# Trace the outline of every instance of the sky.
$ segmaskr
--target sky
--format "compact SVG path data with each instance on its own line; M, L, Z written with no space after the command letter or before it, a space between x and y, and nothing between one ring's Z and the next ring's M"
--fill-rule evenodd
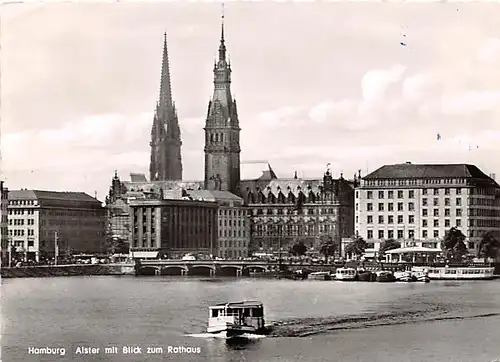
M373 2L299 3L231 2L225 5L225 36L232 67L232 90L238 103L241 132L242 161L268 160L279 177L292 177L295 170L303 177L321 177L328 162L335 176L350 177L360 169L363 176L386 163L475 163L487 174L500 172L500 38L499 5L492 3L383 3ZM216 3L172 2L138 2L88 3L2 4L0 41L1 49L1 176L11 190L19 188L95 192L102 201L107 194L115 169L123 179L129 179L129 172L148 172L153 112L159 91L163 35L167 31L173 97L176 103L183 140L182 152L185 180L203 180L203 126L209 100L213 91L213 63L219 45L221 5Z

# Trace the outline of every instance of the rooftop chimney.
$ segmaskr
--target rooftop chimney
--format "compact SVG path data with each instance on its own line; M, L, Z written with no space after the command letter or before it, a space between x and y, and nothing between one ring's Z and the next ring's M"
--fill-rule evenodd
M495 181L496 181L496 174L494 173L492 173L488 176Z

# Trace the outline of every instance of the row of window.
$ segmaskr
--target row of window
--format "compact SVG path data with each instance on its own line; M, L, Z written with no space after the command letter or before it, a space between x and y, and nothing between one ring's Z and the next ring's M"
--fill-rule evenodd
M466 180L462 178L458 179L403 179L395 180L397 179L379 180L368 180L364 181L364 186L395 186L397 185L402 186L423 185L452 184L465 184Z
M244 230L238 229L240 230L231 229L227 230L229 229L220 230L219 228L219 237L246 237L246 231Z
M9 200L9 205L21 206L32 205L38 205L38 201L36 200Z
M246 215L246 211L242 210L232 209L227 209L221 210L220 208L219 213L219 215L239 217L244 217L242 216Z
M273 210L265 209L253 209L253 215L278 215L297 214L297 210L294 208L278 208ZM304 215L323 214L334 214L334 208L308 208L303 210Z
M374 199L374 194L378 195L378 199L384 199L387 193L387 199L394 199L394 190L390 190L386 191L382 190L377 192L373 191L367 191L367 199ZM405 192L409 193L408 194L408 198L412 199L415 198L415 190L397 190L397 198L401 199L405 197ZM440 189L435 188L433 189L422 189L422 195L427 195L432 192L432 194L437 196L440 195ZM455 195L462 195L462 188L455 188ZM450 195L451 193L450 188L444 188L444 195ZM359 198L359 191L356 191L356 198Z
M36 214L34 209L9 209L8 212L9 215L25 215L23 214L32 215Z
M233 227L231 226L245 227L246 223L245 224L245 220L230 220L232 219L226 220L228 219L223 220L219 219L219 227L222 227L224 224L224 227Z
M385 230L378 230L378 239L385 239L387 236L387 239L394 239L395 235L394 230L387 230L387 234L386 235ZM404 230L397 230L396 238L401 239L405 238L405 235ZM367 234L366 236L368 240L374 239L374 231L372 230L367 230ZM414 230L408 230L408 232L407 236L410 240L415 238L415 234ZM427 238L429 237L428 232L427 230L422 230L422 238ZM433 237L438 239L439 235L439 230L433 230Z
M242 240L222 240L220 243L219 247L224 248L246 248L246 242Z
M415 224L415 215L408 215L407 224ZM403 215L397 215L397 224L401 224L405 223ZM394 216L389 215L387 219L387 224L394 224ZM384 216L378 216L378 224L384 224L385 220ZM367 218L367 224L373 224L373 218L370 214ZM427 227L429 221L425 219L421 221L423 227ZM450 227L450 219L444 219L445 227ZM433 222L434 227L439 227L439 219L435 219ZM456 226L461 226L461 219L455 219ZM360 222L359 221L358 217L356 217L356 223ZM486 221L485 219L480 221Z
M25 223L25 219L9 219L8 222L9 225L15 225L19 226L20 225L24 225ZM27 225L34 225L34 219L27 219L26 222Z
M26 236L24 235L30 236L34 236L35 234L33 229L29 229L25 230L26 229L9 229L8 231L10 236ZM24 232L27 231L26 233Z

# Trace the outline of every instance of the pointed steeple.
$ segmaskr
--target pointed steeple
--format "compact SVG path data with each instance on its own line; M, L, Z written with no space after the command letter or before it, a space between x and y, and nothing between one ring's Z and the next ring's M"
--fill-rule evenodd
M164 36L163 52L162 61L161 77L160 86L160 90L158 106L158 110L161 115L162 116L171 109L172 105L172 97L170 76L169 61L168 54L167 39L167 35L165 31Z
M159 99L156 104L151 136L150 180L182 180L181 136L177 113L172 97L170 74L167 41L167 34L164 33Z
M222 3L221 25L221 36L219 50L219 61L227 60L226 59L226 50L224 34L224 3Z
M237 110L231 94L231 69L228 64L225 41L224 4L222 4L220 44L218 50L218 57L214 65L214 85L213 96L209 101L205 126L205 188L226 190L239 195L240 173L240 131ZM221 181L214 185L213 181L216 176Z

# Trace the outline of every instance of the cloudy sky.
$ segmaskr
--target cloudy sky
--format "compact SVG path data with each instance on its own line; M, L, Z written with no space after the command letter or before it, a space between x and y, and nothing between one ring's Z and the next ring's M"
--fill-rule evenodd
M384 164L410 161L414 163L475 163L487 173L500 174L500 26L497 4L432 3L408 4L386 3L270 3L233 2L226 4L226 41L233 69L232 89L238 102L241 128L242 160L269 160L279 177L292 177L294 169L306 177L320 176L329 161L335 174L350 176L358 169L372 171ZM212 69L220 34L220 4L178 2L169 3L140 2L108 3L11 4L2 6L1 41L1 124L2 174L9 187L83 191L105 197L115 168L125 180L130 172L147 172L149 164L149 142L153 109L158 96L163 34L167 30L173 93L181 123L185 180L203 179L203 123L212 89Z

